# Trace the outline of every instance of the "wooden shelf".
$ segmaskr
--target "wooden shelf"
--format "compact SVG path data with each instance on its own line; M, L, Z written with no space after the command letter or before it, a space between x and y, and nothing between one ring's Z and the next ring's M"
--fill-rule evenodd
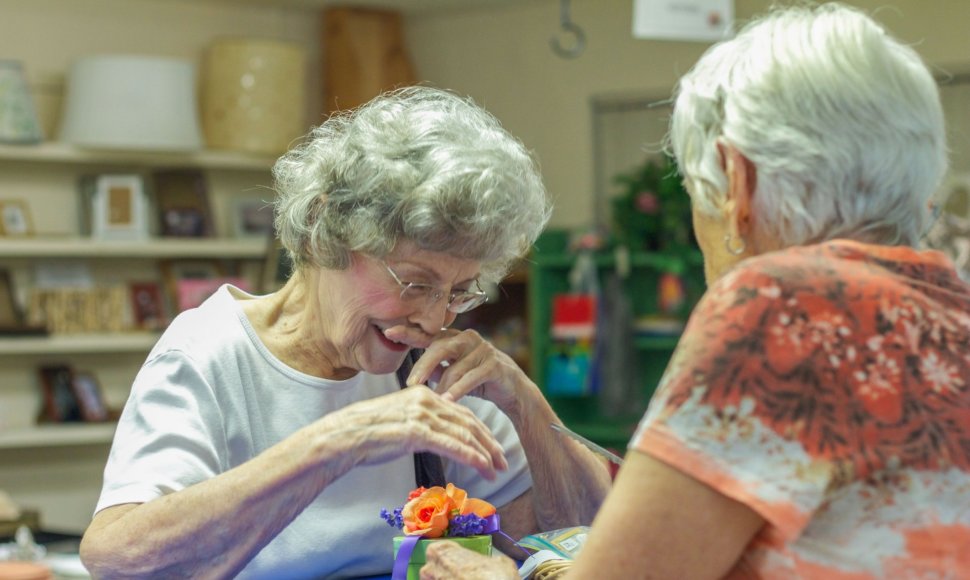
M13 449L43 447L56 447L101 444L106 444L111 442L117 423L65 424L56 424L31 427L0 430L0 449Z
M187 153L147 151L92 149L82 148L59 142L45 142L34 145L0 145L0 161L28 162L107 166L115 165L153 167L193 167L205 169L268 171L275 161L275 157L226 151L203 151Z
M0 337L0 356L46 354L115 353L131 353L148 352L158 340L160 334L147 332L132 332L128 333L81 334L71 335L55 335L39 337Z
M265 257L268 241L260 239L207 238L154 239L141 241L107 241L78 237L35 237L22 239L6 238L0 246L0 258L73 257L110 258L134 257L141 258L196 258L255 259Z

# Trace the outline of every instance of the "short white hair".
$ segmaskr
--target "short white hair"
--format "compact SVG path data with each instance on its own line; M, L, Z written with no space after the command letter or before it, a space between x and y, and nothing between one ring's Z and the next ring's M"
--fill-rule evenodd
M786 246L807 244L841 237L891 245L917 245L929 221L928 204L947 169L945 129L938 88L932 75L915 51L892 38L883 28L858 9L831 2L821 6L779 8L745 26L736 37L711 47L677 86L668 142L698 210L712 216L723 202L728 183L719 158L718 142L734 147L756 167L755 227L773 236Z
M333 116L312 131L305 142L280 158L273 168L276 189L275 226L282 243L296 267L346 268L352 251L383 258L399 241L408 240L423 249L482 262L481 280L496 282L507 272L513 260L527 252L548 221L552 209L536 161L523 144L504 129L497 119L470 99L442 89L420 86L386 92L356 109Z

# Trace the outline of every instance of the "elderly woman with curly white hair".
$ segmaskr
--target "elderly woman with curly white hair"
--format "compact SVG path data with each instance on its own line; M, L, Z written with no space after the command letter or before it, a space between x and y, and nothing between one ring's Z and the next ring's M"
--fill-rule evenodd
M918 56L857 9L832 4L776 10L746 26L737 36L712 47L679 83L669 137L692 202L695 229L704 257L709 290L697 306L627 454L627 459L568 578L853 578L968 578L970 571L970 289L942 253L917 249L930 220L929 203L947 167L943 118L936 83ZM421 578L504 578L453 544L432 549Z
M517 537L532 531L590 522L610 483L606 467L584 448L556 438L548 423L559 421L536 387L513 361L473 331L448 330L458 315L485 302L482 284L499 281L515 258L528 249L547 221L550 209L533 157L492 116L465 98L433 88L409 88L383 95L355 111L330 118L276 164L276 226L296 272L279 292L257 297L226 285L198 308L179 314L150 354L135 381L115 437L96 514L81 544L83 562L96 576L296 578L348 577L390 573L393 529L380 519L380 508L401 505L415 486L451 483L497 506L504 532Z

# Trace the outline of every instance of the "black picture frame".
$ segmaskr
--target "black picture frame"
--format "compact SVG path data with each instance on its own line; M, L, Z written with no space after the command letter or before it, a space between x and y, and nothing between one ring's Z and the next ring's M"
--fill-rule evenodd
M74 391L72 369L66 365L47 365L39 367L40 383L43 395L43 403L39 420L43 422L61 423L66 422L78 422L83 420L81 408Z
M101 422L109 420L110 414L103 395L100 384L93 373L85 371L80 371L73 374L71 385L74 396L77 402L81 417L86 422Z

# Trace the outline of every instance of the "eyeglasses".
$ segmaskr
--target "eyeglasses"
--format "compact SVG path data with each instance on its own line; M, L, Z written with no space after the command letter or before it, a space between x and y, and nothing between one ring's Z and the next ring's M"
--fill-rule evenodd
M410 302L424 299L427 307L431 307L444 297L445 293L441 288L431 285L402 281L386 262L381 262L402 290L400 295L401 301ZM447 304L447 310L453 313L459 314L467 312L487 302L487 294L482 291L476 279L475 284L479 291L463 290L451 290Z

